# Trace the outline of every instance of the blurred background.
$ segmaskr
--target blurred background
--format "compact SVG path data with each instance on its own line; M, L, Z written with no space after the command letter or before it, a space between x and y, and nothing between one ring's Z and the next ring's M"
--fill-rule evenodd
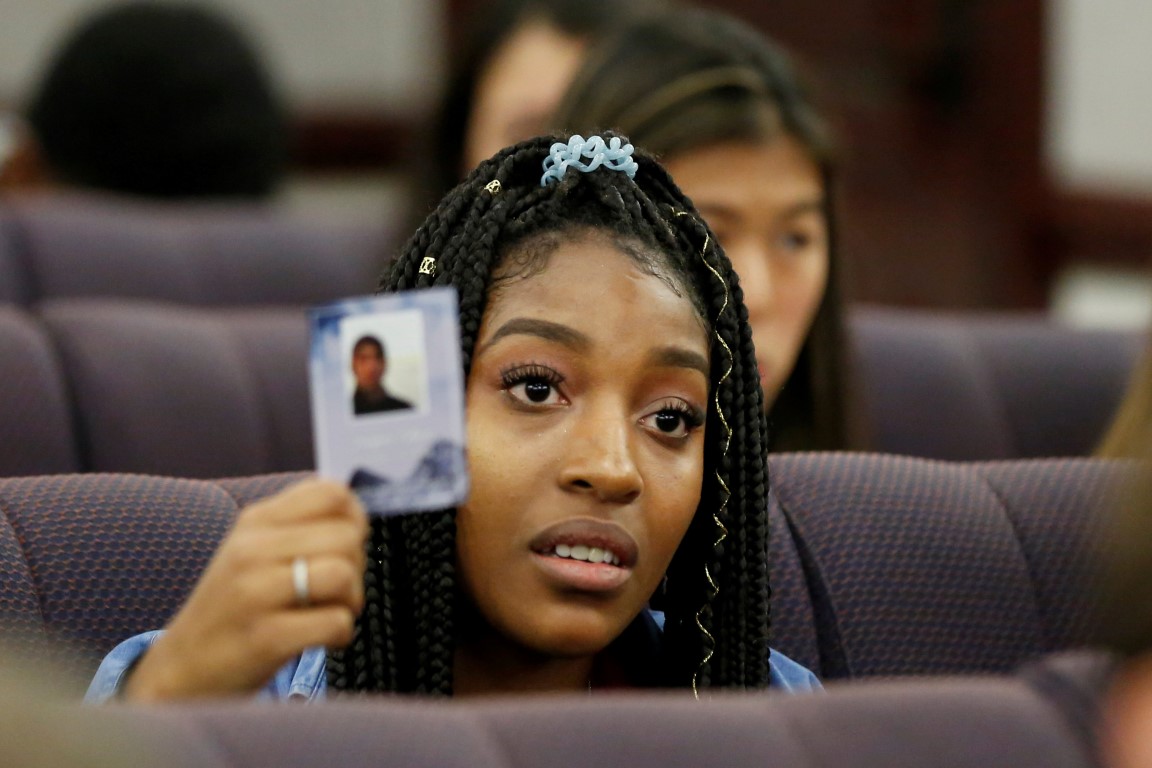
M1152 4L1144 0L836 0L830 4L794 0L711 0L700 4L729 10L789 45L817 83L845 144L841 227L848 299L913 307L960 309L1050 309L1058 318L1081 326L1144 327L1152 318L1152 291L1144 269L1152 247L1152 57L1145 36L1152 27ZM409 171L444 81L449 54L464 38L463 22L476 0L219 0L214 4L245 27L258 44L289 104L292 116L291 177L279 200L287 206L358 216L401 208L411 191ZM77 18L105 4L98 0L5 0L0 25L0 110L16 108L48 62L47 58Z

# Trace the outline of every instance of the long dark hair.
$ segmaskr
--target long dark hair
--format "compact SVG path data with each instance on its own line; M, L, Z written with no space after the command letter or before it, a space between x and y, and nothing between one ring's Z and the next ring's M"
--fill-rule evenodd
M658 255L659 267L693 303L712 333L711 403L706 429L705 478L696 515L669 568L662 604L666 612L662 682L675 686L758 688L768 685L768 617L766 428L751 332L736 274L704 223L661 166L640 151L634 182L621 172L603 169L584 174L571 168L560 182L541 187L541 165L554 139L539 138L508 148L482 164L446 197L415 234L380 283L385 292L451 285L458 289L463 362L467 374L493 278L507 258L523 259L535 237L577 237L590 230L605 231L640 244L643 251ZM365 582L367 599L351 646L328 657L328 682L334 689L451 694L456 631L455 512L436 513L373 520ZM435 259L434 269L420 269L426 258Z
M661 159L720 143L746 141L763 142L787 135L797 141L819 167L825 191L829 260L827 287L795 366L769 410L772 450L827 450L849 448L855 438L844 346L845 338L833 199L836 152L830 129L786 53L756 30L718 11L682 10L636 21L606 39L592 52L553 119L554 128L571 132L618 130Z

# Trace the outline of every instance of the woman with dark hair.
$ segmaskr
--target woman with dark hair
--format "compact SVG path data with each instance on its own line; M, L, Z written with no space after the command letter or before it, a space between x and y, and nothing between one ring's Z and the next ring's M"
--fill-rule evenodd
M629 19L664 4L661 0L491 0L478 3L463 27L469 32L451 66L448 84L437 119L431 156L431 203L455 186L469 170L501 148L547 131L549 117L584 60L589 44Z
M565 143L541 137L508 148L482 164L444 199L409 242L380 284L383 292L453 286L458 292L469 445L470 497L455 510L366 520L347 490L321 481L308 481L244 510L168 631L131 638L108 655L90 689L90 699L112 697L125 681L128 698L157 699L255 691L268 684L275 695L317 697L327 689L451 695L635 687L808 689L818 685L810 672L769 648L766 436L759 375L738 279L709 229L661 166L629 145L575 137ZM659 590L664 613L649 611L648 600Z
M552 120L552 128L581 133L612 129L627 134L640 147L657 155L711 226L742 279L769 416L772 450L824 450L854 447L853 422L848 391L832 197L835 157L830 131L784 52L754 29L717 11L683 9L638 21L606 39L592 52Z

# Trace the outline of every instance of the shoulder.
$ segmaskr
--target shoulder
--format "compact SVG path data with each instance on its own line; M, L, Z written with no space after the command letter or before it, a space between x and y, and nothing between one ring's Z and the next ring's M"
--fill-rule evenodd
M778 651L771 650L769 658L770 676L770 688L790 692L804 692L822 690L823 686L813 672Z

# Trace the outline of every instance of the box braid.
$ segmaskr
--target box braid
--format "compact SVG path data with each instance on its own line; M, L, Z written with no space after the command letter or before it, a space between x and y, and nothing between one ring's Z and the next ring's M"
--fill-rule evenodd
M689 687L761 688L768 684L768 613L766 429L754 350L737 276L705 224L662 167L641 151L633 155L639 167L634 180L619 172L602 168L586 174L571 168L560 182L541 187L542 162L556 138L541 137L507 148L481 165L443 199L410 240L379 283L382 293L450 284L458 291L463 365L467 376L486 302L502 281L543 269L550 249L533 245L594 230L608 233L639 265L691 300L713 335L711 385L713 401L706 428L705 477L699 509L670 566L663 595L667 685ZM373 519L365 578L366 604L348 648L328 654L328 681L333 690L451 694L455 635L455 509L444 512ZM718 520L726 532L720 544Z

